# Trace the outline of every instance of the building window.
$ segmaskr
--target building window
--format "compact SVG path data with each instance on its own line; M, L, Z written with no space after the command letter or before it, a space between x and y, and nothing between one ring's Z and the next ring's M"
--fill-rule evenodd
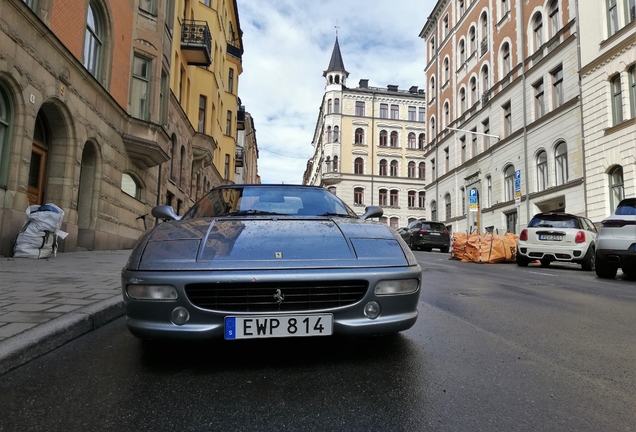
M465 188L461 186L460 191L461 195L462 213L460 214L465 215L466 215L466 197Z
M430 124L431 131L431 135L432 139L435 139L436 135L436 124L435 117L431 117Z
M533 22L534 41L534 45L535 51L539 50L543 43L543 39L542 35L543 29L542 16L540 12L535 14Z
M469 82L470 92L470 102L471 106L478 102L477 89L476 78L472 77Z
M412 132L408 134L408 144L407 144L409 149L416 149L416 140L415 133L412 133Z
M332 164L333 170L334 172L338 172L339 169L338 164L338 156L333 156L333 160Z
M205 123L206 115L207 99L204 95L200 95L199 102L199 106L198 125L197 132L201 133L205 133Z
M416 176L416 167L415 162L411 161L408 164L408 177L411 178L415 178Z
M510 10L509 0L501 0L501 5L502 19Z
M548 178L547 157L547 153L544 151L542 151L538 154L536 164L537 162L537 191L542 191L546 189L548 185Z
M408 120L411 121L415 121L416 119L416 108L413 106L409 106L408 109Z
M630 68L628 72L629 80L629 94L631 109L631 114L632 118L636 118L636 65Z
M450 171L450 151L448 147L447 146L444 150L444 158L445 156L444 165L445 171L446 173Z
M559 9L558 0L553 0L550 4L549 8L550 30L550 37L554 37L560 29L560 24Z
M621 123L623 119L622 92L620 75L618 73L611 81L611 90L612 106L613 124L615 125Z
M509 165L504 171L504 195L505 201L512 201L515 197L515 170L513 165Z
M183 82L185 75L185 70L182 66L180 69L179 81L178 90L178 99L182 106L183 106Z
M460 163L463 164L466 162L466 138L467 137L463 136L461 137L460 138Z
M355 115L358 116L365 116L365 103L362 101L356 101L355 110Z
M608 36L612 36L619 29L618 16L617 0L607 0L607 8L608 30Z
M178 150L178 145L176 133L172 135L171 157L171 161L169 173L169 178L176 183L177 178L176 178L178 162L177 154Z
M435 163L435 159L432 159L431 162L431 167L432 181L434 181L436 180Z
M387 189L380 189L379 192L379 203L377 203L381 206L386 206L388 201L388 193Z
M464 11L465 11L464 6L464 0L459 0L458 5L459 3L459 12L460 16L463 15Z
M388 118L388 104L382 103L380 105L380 118Z
M437 205L435 200L434 199L431 203L430 208L431 206L431 220L433 221L437 221Z
M630 23L636 19L636 0L627 0L625 1L626 11L626 23Z
M557 145L555 149L556 181L556 186L564 184L568 181L568 165L567 150L567 146L565 142L562 142Z
M553 91L554 109L562 105L564 100L563 91L563 71L561 66L551 73L552 77L553 87Z
M398 175L398 163L396 160L392 160L390 166L390 176L395 177L399 176Z
M161 125L166 125L167 123L168 100L169 90L168 75L166 71L162 69L161 75L159 101L160 117L160 121Z
M139 3L139 8L151 14L156 15L156 0L140 0Z
M178 185L181 189L182 188L185 182L186 176L186 165L185 161L186 157L186 151L184 146L182 145L180 149L179 168L179 174Z
M398 105L391 105L391 119L399 119L399 109Z
M623 171L622 166L616 166L609 171L610 202L611 208L612 213L615 210L618 204L624 197L624 188Z
M506 218L506 228L507 232L515 234L516 233L517 217L517 213L518 212L515 211L508 213L505 214Z
M103 43L104 33L103 20L100 14L99 9L94 2L90 2L88 6L84 51L84 57L83 66L97 79L101 78L100 71L102 61Z
M418 207L421 208L425 208L425 203L426 197L425 192L420 191L418 194Z
M11 102L8 96L8 92L6 92L4 87L0 82L0 186L6 186L7 182L7 177L9 166L9 159L10 151L9 147L10 139L9 137L11 128L13 121L13 112Z
M480 56L483 56L488 50L488 21L487 12L483 12L480 19L481 21L481 27ZM486 88L488 87L483 87Z
M482 120L483 129L484 137L483 135L484 143L484 150L487 150L490 146L490 137L488 136L490 133L489 124L489 120L487 117L483 122Z
M230 172L230 156L229 154L225 154L224 165L224 179L229 180Z
M487 190L486 197L486 207L490 207L493 203L492 198L492 180L491 176L487 176L486 179L486 186Z
M354 189L354 204L357 205L364 205L364 192L363 188L359 187L355 188Z
M431 37L430 42L430 49L429 56L432 60L435 54L435 38L433 37Z
M414 208L416 203L416 195L415 191L408 191L407 200L408 201L407 204L409 208Z
M465 42L463 38L459 43L459 65L463 65L465 63L466 59L465 46Z
M327 114L331 114L332 112L332 99L328 99L327 106Z
M444 198L445 208L445 220L447 221L451 219L452 212L451 203L451 199L450 194L447 193Z
M327 126L326 133L326 141L327 143L331 143L332 141L332 130L331 126Z
M389 224L392 228L397 229L399 226L399 218L397 217L391 217L389 223Z
M234 92L234 70L233 68L229 68L228 75L228 92L233 94Z
M390 147L398 148L398 134L396 131L392 131L390 135Z
M230 136L231 136L232 128L232 113L229 109L227 112L226 121L226 128L225 135Z
M379 163L379 175L383 176L387 176L388 174L388 164L386 160L385 159L381 159Z
M444 125L445 127L449 126L450 122L450 117L449 102L445 102L444 107Z
M501 77L502 79L507 76L510 73L511 67L510 46L506 41L502 47L501 55L502 63L502 75Z
M384 147L388 146L387 145L388 138L388 134L386 130L382 130L381 132L380 130L379 141L379 146Z
M137 55L135 55L133 60L132 75L131 102L131 116L144 120L149 120L149 96L150 92L151 64L150 60Z
M464 88L461 88L459 92L460 106L460 115L464 113L466 110L466 93Z
M474 26L472 26L469 30L469 34L470 52L471 56L476 53L477 49L476 34L476 30Z
M364 145L364 130L361 128L357 128L355 132L354 144L357 145Z
M444 16L443 21L443 29L442 38L444 38L448 35L449 27L449 19L448 14Z
M436 77L432 76L430 82L430 99L431 101L434 100L435 96L435 78Z
M418 149L422 150L425 148L426 142L425 135L424 133L420 133L418 137Z
M364 162L362 158L359 157L355 159L354 164L354 173L357 174L364 174Z
M423 107L419 107L418 112L418 120L419 122L423 122L426 120L425 113L425 108Z
M390 206L394 207L398 207L399 206L398 191L397 189L392 189L390 192Z
M502 106L503 114L503 136L506 137L510 135L512 130L511 106L511 105L510 101L508 102Z
M485 93L489 88L489 72L488 67L489 66L485 65L482 70L482 84L483 92Z
M444 58L443 66L444 72L444 86L450 79L450 73L449 60L447 56L446 58Z
M539 118L544 115L544 93L543 80L541 80L533 85L534 90L535 106L535 120Z
M126 173L122 173L121 189L122 191L135 199L140 200L141 196L141 188L135 178L130 175Z
M339 142L339 126L334 126L333 131L333 142Z
M426 174L425 166L425 162L420 162L418 166L418 178L423 179L425 179L425 172Z
M334 113L340 113L339 102L340 102L339 98L335 98L334 101Z
M478 129L475 128L471 129L472 135L471 133L472 151L472 155L470 156L474 157L477 156L478 152L477 137L477 130Z

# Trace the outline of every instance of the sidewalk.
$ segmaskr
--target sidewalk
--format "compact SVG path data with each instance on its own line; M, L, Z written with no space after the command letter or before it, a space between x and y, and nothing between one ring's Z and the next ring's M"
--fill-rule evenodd
M5 373L55 349L60 346L123 315L124 311L120 282L120 273L132 250L90 251L66 253L58 253L56 257L45 259L11 258L0 258L0 375Z

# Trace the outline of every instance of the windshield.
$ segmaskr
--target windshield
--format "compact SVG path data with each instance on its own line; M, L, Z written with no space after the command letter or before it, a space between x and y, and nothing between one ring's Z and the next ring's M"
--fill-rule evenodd
M356 214L350 209L338 198L327 190L316 188L281 186L279 187L269 186L239 186L228 188L218 188L211 191L186 212L183 219L210 217L256 215L278 215L289 216L293 215L312 216L340 216L357 218Z

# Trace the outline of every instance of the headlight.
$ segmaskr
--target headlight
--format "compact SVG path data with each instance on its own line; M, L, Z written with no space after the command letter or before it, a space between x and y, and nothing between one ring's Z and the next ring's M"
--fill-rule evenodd
M376 295L385 295L408 294L416 292L419 286L419 279L407 279L405 280L383 280L378 282L375 287L374 291Z
M176 300L178 296L176 290L173 286L163 285L127 285L126 291L130 298L140 300Z

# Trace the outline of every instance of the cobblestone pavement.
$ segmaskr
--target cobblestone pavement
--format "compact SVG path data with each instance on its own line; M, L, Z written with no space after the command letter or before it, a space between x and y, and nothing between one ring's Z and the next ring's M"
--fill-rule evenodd
M13 258L0 258L0 374L12 369L124 314L120 283L120 273L131 251L127 250L111 251L91 251L60 253L55 257L43 259Z

